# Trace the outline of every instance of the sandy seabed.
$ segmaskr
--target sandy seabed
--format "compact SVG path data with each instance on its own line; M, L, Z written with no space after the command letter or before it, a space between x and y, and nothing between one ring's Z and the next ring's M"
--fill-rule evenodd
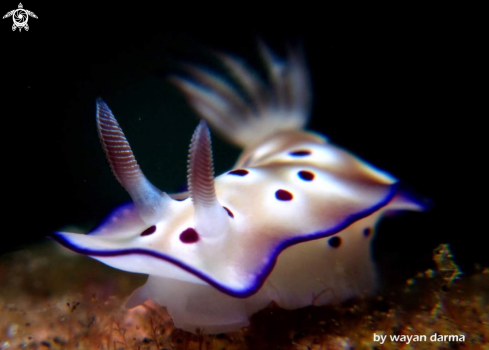
M87 257L75 255L51 242L0 256L0 349L131 349L144 350L181 349L299 349L303 350L336 349L489 349L489 268L480 267L477 273L469 276L461 275L452 260L448 246L441 245L432 253L437 269L422 271L401 286L397 286L373 298L354 300L332 307L311 307L290 311L284 310L272 304L252 317L250 326L231 334L206 335L204 330L195 335L174 328L171 318L163 307L151 302L131 310L126 310L123 306L126 298L135 288L145 282L146 277L115 270ZM420 335L435 336L457 336L438 341L415 341ZM382 344L374 339L374 335L387 337ZM404 341L390 339L391 334Z

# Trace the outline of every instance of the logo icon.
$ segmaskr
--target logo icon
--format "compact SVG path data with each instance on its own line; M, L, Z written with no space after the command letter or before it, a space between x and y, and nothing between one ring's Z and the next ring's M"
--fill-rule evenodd
M29 29L29 27L27 23L28 21L29 16L30 16L37 19L38 18L33 12L23 9L23 7L22 3L19 3L18 8L9 12L3 16L3 19L12 16L13 20L13 24L12 29L14 32L18 27L20 33L23 27L27 32Z

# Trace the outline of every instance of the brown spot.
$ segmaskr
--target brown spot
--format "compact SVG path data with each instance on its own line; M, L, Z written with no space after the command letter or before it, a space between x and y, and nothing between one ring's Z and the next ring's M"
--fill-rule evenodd
M309 171L301 170L303 171L299 171L298 175L302 180L307 181L311 181L313 180L315 176L314 173L313 173Z
M302 157L310 155L312 152L309 150L297 150L289 152L289 155L298 157Z
M371 233L371 229L372 228L368 227L364 229L363 234L365 237L369 237Z
M187 229L183 231L180 235L180 239L183 243L187 243L187 244L196 242L199 240L199 236L195 229L191 228L187 228Z
M234 215L227 207L223 206L223 207L231 218L234 218Z
M342 242L340 237L336 236L334 236L328 240L328 244L333 248L339 248Z
M248 170L244 169L238 169L234 170L227 173L231 175L242 176L246 176L249 172Z
M154 225L152 226L151 226L143 231L140 235L141 236L147 236L153 234L156 230L156 226Z
M281 189L280 189L276 191L275 195L278 200L285 201L289 201L293 199L293 194L285 190Z

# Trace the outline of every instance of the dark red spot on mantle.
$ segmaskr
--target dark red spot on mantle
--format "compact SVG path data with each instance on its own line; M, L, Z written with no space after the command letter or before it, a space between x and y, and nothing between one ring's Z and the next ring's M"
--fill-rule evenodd
M315 176L314 173L313 173L309 171L306 171L302 170L304 171L299 171L298 175L302 180L307 181L311 181L313 180Z
M336 248L340 247L341 243L341 238L337 236L334 236L328 240L328 243L331 247Z
M294 156L300 157L307 156L311 154L311 151L309 150L304 150L300 149L302 150L297 150L289 152L289 155Z
M364 229L363 233L365 237L369 237L371 233L371 229L372 228L368 227Z
M223 207L231 218L234 218L234 215L227 207L223 206Z
M293 199L293 194L285 190L281 189L280 189L276 191L275 195L278 200L285 201L289 201Z
M153 234L156 230L156 226L154 225L152 226L151 226L143 231L140 235L141 236L147 236Z
M180 240L184 243L194 243L198 241L199 240L199 236L195 229L191 228L187 228L187 229L183 231L180 235Z
M234 170L227 173L231 175L242 176L246 176L249 172L248 170L244 169L238 169Z

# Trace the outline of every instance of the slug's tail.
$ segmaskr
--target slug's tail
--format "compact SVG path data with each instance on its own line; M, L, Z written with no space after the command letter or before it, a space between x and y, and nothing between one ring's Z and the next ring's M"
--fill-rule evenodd
M245 62L239 59L228 55L218 54L218 57L233 77L236 87L230 84L222 78L204 69L193 66L185 66L190 78L173 77L172 81L180 88L193 108L218 132L230 142L242 147L250 146L279 131L294 129L302 129L308 121L311 103L311 96L310 79L302 49L288 49L285 59L279 58L260 42L260 54L265 66L267 79L262 79L256 71L247 66Z

